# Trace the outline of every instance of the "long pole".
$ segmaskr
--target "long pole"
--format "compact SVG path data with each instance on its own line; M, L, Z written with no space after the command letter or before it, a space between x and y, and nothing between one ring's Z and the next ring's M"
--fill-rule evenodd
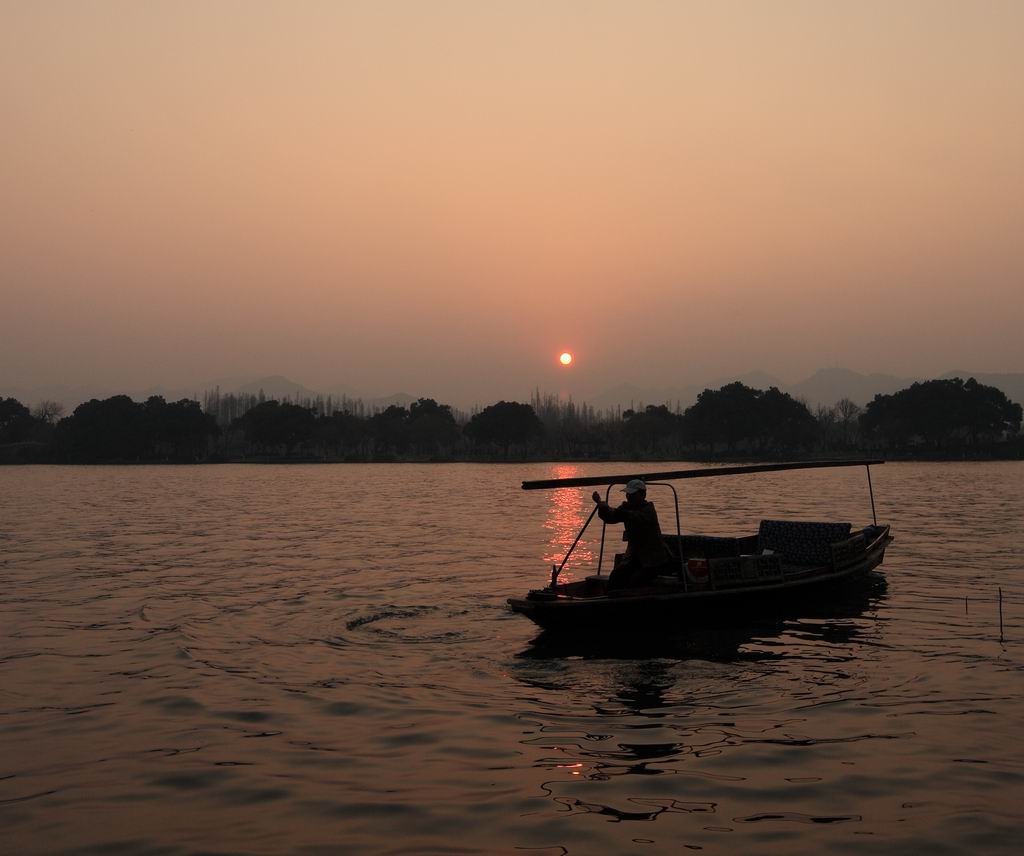
M548 489L624 484L636 477L647 482L710 477L829 467L843 467L884 464L885 460L850 460L848 461L819 461L720 467L716 466L680 471L667 471L652 473L640 473L634 472L629 474L577 477L573 478L524 481L521 486L525 490Z
M598 509L598 505L596 503L593 509L574 541L565 555L561 563L553 575L553 584L564 567L569 557L577 545L592 520Z
M871 479L870 465L866 465L867 476L869 485L869 490L871 502L874 526L877 526L877 518L875 508L875 503L873 495L873 489Z

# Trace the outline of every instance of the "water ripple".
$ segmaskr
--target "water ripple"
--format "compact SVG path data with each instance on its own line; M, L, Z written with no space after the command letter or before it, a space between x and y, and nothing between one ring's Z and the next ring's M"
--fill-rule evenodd
M0 817L12 852L676 853L684 849L777 853L854 850L1016 853L1021 835L1017 796L1024 785L1024 683L1024 464L887 464L874 475L877 507L897 535L883 572L850 598L745 624L584 640L550 637L504 609L504 597L543 583L590 510L584 495L523 493L517 480L551 475L553 466L117 467L0 468ZM761 516L864 520L870 511L860 473L810 471L718 480L684 490L685 528L717 534L752 532ZM598 529L585 536L566 573L582 575L600 547ZM1003 595L1003 639L999 632L998 591ZM580 473L616 468L561 466Z

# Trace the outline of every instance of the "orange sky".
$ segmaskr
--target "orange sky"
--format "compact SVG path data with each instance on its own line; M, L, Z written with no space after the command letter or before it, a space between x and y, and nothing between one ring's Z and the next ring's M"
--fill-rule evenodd
M346 383L369 393L404 391L463 401L518 397L565 382L555 359L564 347L575 351L574 384L679 384L759 368L793 380L823 365L923 375L951 370L1024 371L1024 3L1012 2L505 2L6 2L0 8L0 286L6 324L0 343L0 385L101 382L120 388L187 384L222 375L283 373L312 386Z

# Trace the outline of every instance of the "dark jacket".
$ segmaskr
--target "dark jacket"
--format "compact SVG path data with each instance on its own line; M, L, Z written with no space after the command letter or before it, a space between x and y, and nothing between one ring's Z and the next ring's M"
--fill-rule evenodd
M646 501L635 507L626 502L614 508L604 502L599 505L598 516L606 523L621 523L625 525L623 540L628 542L626 553L627 560L636 560L642 567L649 568L663 565L671 560L671 555L664 543L656 511L653 503Z

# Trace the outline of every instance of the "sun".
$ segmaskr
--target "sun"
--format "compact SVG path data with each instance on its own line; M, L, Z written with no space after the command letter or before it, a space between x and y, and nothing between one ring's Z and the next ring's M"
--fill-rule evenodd
M572 364L574 359L572 353L566 351L562 353L559 357L559 362L564 366L568 366Z

